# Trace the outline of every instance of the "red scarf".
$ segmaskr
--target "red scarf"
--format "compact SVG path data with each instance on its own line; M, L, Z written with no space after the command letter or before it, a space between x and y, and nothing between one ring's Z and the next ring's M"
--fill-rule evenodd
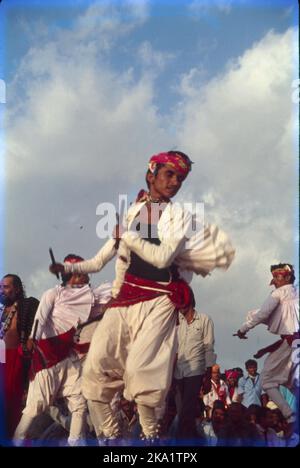
M155 281L142 278L126 273L125 279L117 298L112 300L113 301L109 304L109 308L114 307L125 307L149 300L151 300L161 296L167 294L177 310L188 307L190 304L191 294L189 285L184 280L180 279L171 282L166 285L161 284ZM154 288L152 289L145 289L144 287Z
M74 327L73 327L65 333L48 338L38 340L35 345L32 357L30 372L30 380L33 380L37 372L41 371L43 369L52 367L67 358L72 350L75 350L81 353L87 353L89 347L89 343L82 343L84 344L75 343L73 339L76 331Z

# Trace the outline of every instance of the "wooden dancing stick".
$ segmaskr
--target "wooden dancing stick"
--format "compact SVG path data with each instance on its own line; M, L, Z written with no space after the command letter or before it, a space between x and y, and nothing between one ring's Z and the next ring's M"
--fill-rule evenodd
M50 246L49 251L49 252L51 260L53 266L55 266L56 263L52 248ZM60 279L59 273L57 271L55 274L58 280L59 279Z
M115 245L116 250L118 250L119 245L120 241L120 236L119 238L120 233L119 222L120 222L120 218L119 213L116 212L116 224L117 222L115 234L116 238Z
M37 331L38 323L39 322L38 319L35 319L33 333L32 338L35 343L36 339L36 335Z

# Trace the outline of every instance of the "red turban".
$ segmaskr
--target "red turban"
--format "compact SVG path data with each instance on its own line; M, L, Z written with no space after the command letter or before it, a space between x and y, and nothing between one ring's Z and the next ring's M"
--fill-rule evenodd
M85 260L81 257L77 255L73 254L71 254L67 255L64 259L64 262L67 263L77 263Z
M293 272L293 270L287 265L283 266L285 267L277 268L271 271L273 277L279 275L288 276L292 274Z
M239 375L237 371L233 370L228 370L226 371L225 372L226 380L231 379L229 378L237 379Z
M182 174L186 176L190 172L191 168L191 162L187 161L181 154L175 152L165 152L154 155L150 158L148 165L150 172L154 173L157 164L167 164L171 166L176 170Z

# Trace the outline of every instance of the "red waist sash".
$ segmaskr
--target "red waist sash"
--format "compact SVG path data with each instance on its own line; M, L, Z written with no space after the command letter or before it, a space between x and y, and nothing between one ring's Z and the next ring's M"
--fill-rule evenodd
M52 367L67 358L72 350L75 350L81 353L86 353L89 347L89 343L82 343L84 344L75 343L73 339L76 330L73 326L70 330L62 334L45 339L41 339L36 342L33 350L30 373L30 380L34 378L35 374L43 369Z
M109 304L109 308L114 307L126 307L142 302L154 299L160 296L167 294L177 310L188 307L191 299L190 288L188 284L184 280L180 279L171 282L167 284L161 284L157 282L139 277L126 273L124 282L116 299L113 299ZM154 288L152 289L144 289L146 288Z
M290 346L292 346L293 341L300 338L300 332L296 332L292 335L281 335L281 339L270 345L257 351L257 352L254 356L254 357L259 358L263 356L267 353L271 353L276 351L282 344L285 339L289 345Z

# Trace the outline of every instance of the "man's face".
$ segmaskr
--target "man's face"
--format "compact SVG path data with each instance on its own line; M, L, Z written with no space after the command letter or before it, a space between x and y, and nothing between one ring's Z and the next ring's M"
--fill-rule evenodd
M220 371L218 370L212 370L211 374L211 378L214 382L219 383L220 379Z
M285 275L278 273L277 273L273 275L273 278L271 282L275 287L276 288L278 288L285 285L290 283L291 281L291 275Z
M275 428L280 424L280 420L278 415L277 413L272 411L272 425L269 427Z
M247 367L247 371L249 375L254 376L257 374L257 366L253 365Z
M223 409L215 409L213 412L212 418L212 422L214 423L221 424L224 422L225 417L225 413Z
M70 279L68 283L68 284L73 285L81 285L88 284L89 282L89 277L87 274L79 273L74 273Z
M180 309L180 313L187 318L192 318L194 315L194 307L192 306L188 306L188 307Z
M4 305L8 306L13 304L17 299L18 293L19 293L18 289L14 286L13 282L13 278L9 277L5 277L7 278L3 278L0 284L1 301Z
M230 377L229 379L228 377L228 385L231 387L235 387L237 382L236 383L236 379L234 377Z
M152 174L148 174L147 178L150 185L150 195L155 199L168 200L176 195L180 188L186 176L185 176L171 166L167 164L158 170L157 175Z

